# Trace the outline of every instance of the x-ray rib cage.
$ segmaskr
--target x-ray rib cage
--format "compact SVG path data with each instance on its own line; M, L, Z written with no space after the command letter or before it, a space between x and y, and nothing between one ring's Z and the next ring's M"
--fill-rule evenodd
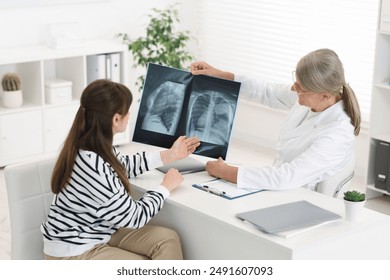
M223 93L212 91L197 92L193 91L190 98L188 115L187 118L187 126L186 135L196 136L203 141L219 145L227 145L230 135L230 130L233 123L235 109L235 105L225 97Z
M240 87L240 83L207 76L194 76L186 71L155 64L149 64L146 77L135 129L134 132L133 141L162 147L169 148L180 135L197 136L201 141L202 145L196 149L195 154L216 158L221 157L225 159L233 125Z
M157 88L153 93L149 95L147 102L147 110L142 125L142 129L170 135L175 135L180 118L184 99L186 86L182 84L166 81Z

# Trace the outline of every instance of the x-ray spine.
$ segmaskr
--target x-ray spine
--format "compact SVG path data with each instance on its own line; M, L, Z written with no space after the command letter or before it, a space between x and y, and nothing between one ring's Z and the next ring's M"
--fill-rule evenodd
M189 109L190 107L187 118L187 135L196 136L202 141L219 145L227 145L229 138L229 133L233 122L234 112L234 104L226 98L220 92L210 91L197 92L193 91L191 97L190 96Z

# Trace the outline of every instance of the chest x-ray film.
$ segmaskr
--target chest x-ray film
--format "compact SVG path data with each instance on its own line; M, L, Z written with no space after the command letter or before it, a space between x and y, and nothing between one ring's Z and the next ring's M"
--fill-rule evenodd
M203 75L193 76L190 72L155 64L149 64L146 77L134 134L133 141L162 147L170 148L175 140L182 135L189 137L196 136L201 140L201 146L196 149L195 154L216 158L221 157L225 160L230 139L239 93L240 83Z

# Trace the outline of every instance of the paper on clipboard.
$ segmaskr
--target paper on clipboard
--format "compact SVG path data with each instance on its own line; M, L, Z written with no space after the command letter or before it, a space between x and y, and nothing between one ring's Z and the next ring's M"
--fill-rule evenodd
M193 184L193 187L195 187L207 192L223 197L229 199L233 199L244 196L262 191L263 190L255 189L251 189L237 188L237 185L235 184L222 179L215 179L210 181L209 181L199 184Z

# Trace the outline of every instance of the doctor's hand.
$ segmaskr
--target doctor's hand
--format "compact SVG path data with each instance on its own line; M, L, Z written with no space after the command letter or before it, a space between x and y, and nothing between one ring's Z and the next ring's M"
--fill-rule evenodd
M182 183L184 179L180 172L176 169L171 167L165 175L161 184L163 186L170 192L171 192L175 189Z
M212 176L218 178L220 178L233 183L237 183L237 181L238 167L231 166L225 163L221 157L217 159L219 160L213 161L208 161L206 164L206 171Z
M234 75L233 73L220 70L202 61L197 61L199 62L193 62L190 67L191 73L194 75L205 75L217 77L229 80L234 80Z
M166 164L178 160L183 159L194 152L199 145L201 144L199 138L195 137L191 137L187 138L186 136L180 136L173 144L171 148L160 153L163 163Z

